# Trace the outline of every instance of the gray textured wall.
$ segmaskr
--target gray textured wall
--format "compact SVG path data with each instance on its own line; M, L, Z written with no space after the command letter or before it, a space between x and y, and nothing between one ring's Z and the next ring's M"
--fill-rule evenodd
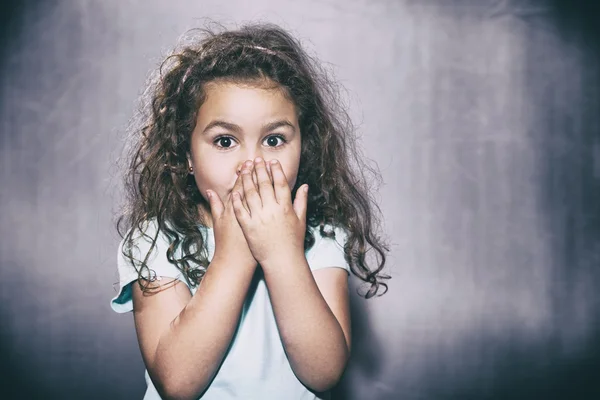
M4 2L0 14L1 51L0 120L1 145L0 342L2 392L21 398L141 398L144 391L143 370L131 315L115 315L107 305L114 292L117 235L111 223L122 192L114 163L123 146L122 134L148 73L182 32L209 17L227 23L261 19L281 24L306 41L308 49L330 64L348 91L351 113L361 130L365 155L377 161L385 182L379 194L392 249L388 268L393 277L388 295L371 301L352 297L355 339L353 360L337 392L340 399L384 399L550 398L555 395L583 398L600 393L599 241L600 213L599 36L592 8L579 1L405 0L253 1L87 1Z

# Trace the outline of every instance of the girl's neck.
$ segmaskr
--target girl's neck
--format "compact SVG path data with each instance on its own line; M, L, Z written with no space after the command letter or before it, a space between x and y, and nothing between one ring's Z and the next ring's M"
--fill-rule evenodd
M209 209L206 209L204 205L202 204L198 204L197 207L198 208L199 224L204 226L208 228L212 228L212 215Z

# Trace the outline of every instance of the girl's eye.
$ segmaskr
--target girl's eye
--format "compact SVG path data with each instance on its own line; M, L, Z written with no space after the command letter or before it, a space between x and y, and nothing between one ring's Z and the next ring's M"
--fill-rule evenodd
M234 144L235 139L229 136L219 136L214 141L215 146L221 149L227 149L231 148ZM283 135L271 135L265 139L265 143L270 147L277 148L275 147L280 147L287 142Z
M218 137L214 142L217 146L217 147L224 148L230 148L233 142L232 138L227 136L220 136L222 137Z
M270 147L278 147L286 143L285 137L282 135L270 135L266 140L267 145ZM278 142L281 141L280 143Z

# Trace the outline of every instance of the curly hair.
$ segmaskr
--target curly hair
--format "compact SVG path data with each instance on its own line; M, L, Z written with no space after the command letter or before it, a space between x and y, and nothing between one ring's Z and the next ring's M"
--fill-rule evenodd
M170 244L167 250L167 259L181 270L185 278L192 287L199 284L209 265L204 238L197 225L203 221L196 208L200 202L205 202L187 168L186 155L190 150L190 140L199 109L206 98L205 84L216 81L262 85L267 82L281 89L296 107L302 137L299 170L292 196L304 182L310 186L307 208L307 226L320 229L321 236L334 237L334 231L325 229L325 225L343 227L348 234L344 252L353 274L369 285L364 297L369 298L377 294L381 287L387 291L385 280L391 277L382 274L389 248L374 231L380 221L378 217L381 211L372 197L369 183L380 182L380 175L363 160L356 145L355 129L340 99L338 87L317 60L306 53L296 39L276 24L250 24L235 30L200 29L200 38L192 36L192 42L179 47L161 64L142 99L139 123L130 130L132 144L128 153L124 184L126 202L115 226L124 242L122 253L136 266L132 254L134 227L143 232L142 223L155 218L158 227L148 253L137 269L140 278L150 276L151 272L146 263L161 230L169 238ZM310 249L316 242L311 230L306 229L305 249ZM375 267L368 266L367 254L373 248ZM143 291L150 290L147 279L137 279ZM181 259L174 256L179 245L183 251ZM128 232L125 239L122 228Z

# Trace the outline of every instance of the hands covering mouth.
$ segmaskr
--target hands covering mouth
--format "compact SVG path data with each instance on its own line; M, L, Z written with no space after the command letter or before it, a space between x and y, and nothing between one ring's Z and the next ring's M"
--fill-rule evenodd
M273 183L273 179L271 173L271 166L270 161L272 160L265 160L266 169L270 179ZM242 170L244 166L244 163L241 163L236 170L236 180L238 175L240 175ZM252 176L255 185L258 185L258 179L255 171L253 171ZM232 186L228 191L228 195L229 193L230 195L234 185L232 185ZM235 179L234 182L235 184Z

